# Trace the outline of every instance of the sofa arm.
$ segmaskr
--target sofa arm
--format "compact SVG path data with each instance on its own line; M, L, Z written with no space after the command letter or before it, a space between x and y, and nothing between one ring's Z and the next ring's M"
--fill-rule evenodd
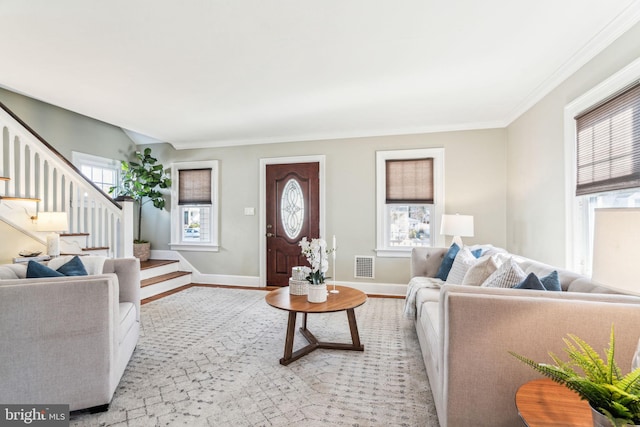
M71 410L99 405L109 401L111 386L109 376L117 352L118 294L117 278L114 274L103 275L12 280L2 281L0 288L0 344L0 403L70 403Z
M442 425L457 426L511 426L521 424L513 398L519 386L532 379L541 377L538 373L507 353L513 351L535 360L552 362L548 351L563 356L564 339L568 332L577 335L598 350L607 348L612 323L614 324L616 337L616 361L625 373L629 371L633 355L638 343L640 318L640 298L620 295L606 295L469 287L446 285L442 287L440 306L441 338L440 359L443 363L439 378L443 383L446 420Z
M140 262L138 258L119 258L115 259L106 259L103 270L104 273L114 273L118 276L120 302L132 302L136 305L137 320L140 321Z
M442 262L449 248L423 247L416 247L412 249L411 256L411 277L421 276L428 277L435 277Z

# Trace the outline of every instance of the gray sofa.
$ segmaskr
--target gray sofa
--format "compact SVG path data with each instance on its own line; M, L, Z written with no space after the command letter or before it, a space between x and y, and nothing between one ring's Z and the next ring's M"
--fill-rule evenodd
M566 333L572 333L584 339L600 352L607 347L611 327L614 323L616 338L616 360L624 372L628 372L640 335L640 297L617 294L592 282L586 277L520 257L514 258L523 271L543 275L554 270L558 271L562 292L536 290L486 287L446 283L435 280L432 287L418 287L412 300L415 325L441 427L489 426L494 427L510 427L522 425L515 404L515 394L519 386L530 380L541 377L535 371L514 358L507 351L514 351L538 361L551 361L548 352L552 351L566 360L563 350ZM448 248L415 248L411 258L412 277L434 277Z
M7 265L0 268L0 330L0 402L7 404L70 404L70 411L89 408L106 409L137 344L140 327L140 276L139 259L106 259L99 263L101 269L84 276L23 279L26 265ZM96 267L95 257L87 257L83 262Z

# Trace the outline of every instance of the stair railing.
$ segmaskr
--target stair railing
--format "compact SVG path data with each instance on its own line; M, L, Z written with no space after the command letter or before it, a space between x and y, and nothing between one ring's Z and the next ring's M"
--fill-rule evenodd
M0 128L2 132L2 144L0 148L0 177L9 178L0 182L0 197L10 197L30 199L39 199L35 212L62 211L66 211L69 219L69 234L87 233L87 247L106 248L110 257L128 257L133 255L133 207L131 202L125 202L121 205L106 194L88 179L72 164L31 128L0 102ZM28 230L22 230L33 236Z

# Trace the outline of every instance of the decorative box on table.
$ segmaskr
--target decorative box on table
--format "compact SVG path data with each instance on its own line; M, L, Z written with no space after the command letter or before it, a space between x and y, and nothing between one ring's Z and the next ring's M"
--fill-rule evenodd
M292 268L292 276L289 280L289 291L291 295L308 295L308 281L305 279L308 273L306 267L302 267L298 266Z

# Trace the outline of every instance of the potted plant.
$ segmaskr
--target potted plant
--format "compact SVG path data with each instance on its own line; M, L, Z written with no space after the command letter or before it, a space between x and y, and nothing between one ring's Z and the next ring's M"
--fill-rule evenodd
M142 210L142 206L150 201L156 209L164 210L165 202L160 189L165 189L171 187L171 180L169 174L164 168L162 164L157 163L157 159L152 156L150 148L145 148L143 152L137 151L135 153L136 161L121 161L121 167L122 173L120 187L110 187L110 193L117 192L116 196L127 196L132 198L137 203L138 209L138 222L137 237L134 241L134 256L138 257L141 261L147 261L150 255L150 243L146 240L141 240Z
M578 393L581 398L588 401L591 407L595 426L615 426L640 425L640 368L635 369L631 372L623 376L614 359L614 350L615 342L613 325L610 336L609 347L606 351L606 361L587 343L573 334L567 334L570 339L564 338L566 346L565 351L568 355L570 360L566 363L553 353L549 353L556 365L539 363L513 352L511 354L540 373Z
M299 243L302 250L302 254L305 255L311 267L307 271L309 272L305 279L309 282L308 295L308 302L317 303L325 302L327 298L327 290L325 280L325 274L328 270L328 255L336 249L334 248L328 250L326 241L323 239L312 239L310 243L305 236Z

